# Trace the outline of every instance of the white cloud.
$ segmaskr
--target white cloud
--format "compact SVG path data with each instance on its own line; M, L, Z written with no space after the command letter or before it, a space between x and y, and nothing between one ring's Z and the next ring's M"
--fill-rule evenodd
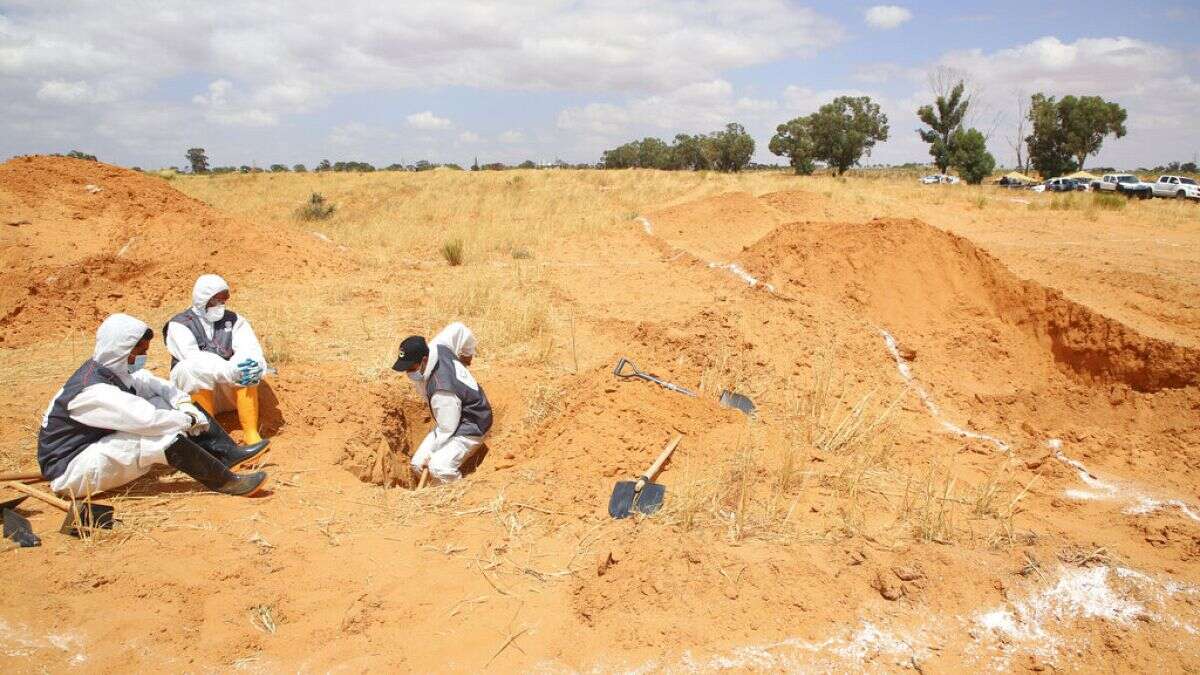
M67 105L105 103L116 100L116 94L110 90L101 90L84 81L49 80L42 83L35 94L38 100L53 103Z
M210 83L205 94L197 94L192 97L192 102L204 110L206 119L220 125L257 127L277 125L278 121L276 114L256 108L237 105L232 99L233 85L229 80L219 79Z
M525 136L522 132L514 130L506 130L498 136L498 141L507 144L514 144L519 143L525 140Z
M865 20L871 27L887 30L893 29L912 19L911 10L895 5L879 5L869 8L865 13Z
M425 111L408 115L406 119L408 126L415 129L426 130L444 130L452 128L452 122L448 119L435 116L432 111Z
M481 140L479 135L470 131L464 131L458 135L458 141L461 143L477 143Z

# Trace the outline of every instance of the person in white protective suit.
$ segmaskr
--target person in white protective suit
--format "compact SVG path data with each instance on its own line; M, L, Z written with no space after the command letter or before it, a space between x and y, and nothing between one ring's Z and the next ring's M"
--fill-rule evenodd
M198 278L193 287L191 307L170 319L164 328L165 341L172 358L171 379L175 386L191 395L194 401L212 415L236 408L243 433L243 444L255 444L263 441L259 429L259 397L258 386L267 368L262 349L249 320L225 308L230 296L230 287L224 279L214 274L205 274Z
M418 387L428 402L435 425L423 440L412 458L412 469L419 474L427 468L431 477L443 483L461 479L461 465L479 446L492 424L492 410L484 391L467 368L475 356L475 337L465 325L456 322L449 325L430 342L419 336L411 336L402 341L393 370L405 373Z
M214 491L237 495L250 495L264 488L267 477L261 470L241 475L232 470L257 458L263 448L238 448L217 423L194 404L186 393L143 369L153 332L144 322L123 313L109 316L98 328L93 356L82 364L54 396L44 415L38 437L38 463L52 490L80 498L119 487L147 473L155 465L167 464L187 474Z

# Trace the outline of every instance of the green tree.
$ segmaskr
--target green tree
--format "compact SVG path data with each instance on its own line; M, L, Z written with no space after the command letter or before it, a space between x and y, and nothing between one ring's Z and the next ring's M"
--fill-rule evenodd
M672 153L672 166L679 169L706 170L711 168L707 158L702 150L703 137L681 133L676 135L671 149Z
M302 173L307 172L307 167L303 164L296 164L292 167L292 171L298 173Z
M318 172L323 172L332 170L332 165L328 159L323 159L317 166L315 170Z
M948 96L938 96L934 104L921 106L917 112L918 118L930 129L919 129L918 133L923 141L930 144L930 154L941 173L945 173L951 164L951 157L955 150L953 143L957 133L962 127L970 102L964 94L965 83L961 80L953 86Z
M287 166L282 164L274 164L270 165L270 172L287 172L288 170Z
M610 150L606 151L602 154L602 162L605 168L616 169L632 168L638 166L639 153L640 149L636 141L622 145Z
M1110 135L1120 138L1126 135L1125 123L1128 112L1117 103L1107 101L1097 96L1088 96L1078 97L1067 95L1058 104L1058 116L1063 129L1063 144L1074 159L1079 170L1083 168L1086 158L1099 152L1105 138Z
M810 122L809 117L798 117L786 123L779 125L769 144L769 151L778 156L788 157L790 164L798 175L811 175L815 169L814 156L814 145L810 129Z
M710 134L707 138L711 163L718 171L733 172L739 172L748 164L754 152L755 146L754 140L745 130L743 126L737 123L729 123L724 130Z
M1059 176L1076 170L1078 166L1066 144L1066 134L1060 119L1058 103L1053 96L1037 93L1032 96L1029 111L1029 119L1031 123L1031 134L1025 138L1030 163L1044 177L1049 178Z
M864 154L869 155L875 143L888 139L888 121L886 115L881 112L880 107L867 96L859 97L842 96L823 106L808 119L814 146L813 158L825 162L839 175L858 163Z
M535 169L537 165L531 160L525 160L519 164L517 168L524 169Z
M190 164L192 173L197 174L208 173L208 159L203 148L192 148L187 150L186 157Z
M949 158L949 166L953 166L959 173L963 180L970 184L979 184L993 172L996 162L993 156L987 151L986 140L982 133L973 128L965 130L960 127L949 140L949 145L953 150Z
M672 162L672 154L670 146L661 139L652 137L647 137L637 144L638 152L637 166L645 168L669 169Z

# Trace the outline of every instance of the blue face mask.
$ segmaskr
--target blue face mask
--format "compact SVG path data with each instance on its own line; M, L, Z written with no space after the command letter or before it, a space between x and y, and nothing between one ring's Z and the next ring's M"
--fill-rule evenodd
M145 354L136 356L133 363L127 363L127 369L130 374L134 373L144 368L148 357Z
M413 372L406 372L407 377L414 382L418 383L423 382L424 379L423 374L419 371L415 371Z

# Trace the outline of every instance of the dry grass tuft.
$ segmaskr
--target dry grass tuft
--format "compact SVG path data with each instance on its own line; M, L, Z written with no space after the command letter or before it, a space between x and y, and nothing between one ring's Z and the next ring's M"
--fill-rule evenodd
M323 195L314 191L305 203L295 211L295 216L297 219L305 222L326 220L332 216L336 209L336 205L328 203Z
M443 243L440 250L443 257L451 267L463 265L464 259L464 244L462 238L454 238Z

